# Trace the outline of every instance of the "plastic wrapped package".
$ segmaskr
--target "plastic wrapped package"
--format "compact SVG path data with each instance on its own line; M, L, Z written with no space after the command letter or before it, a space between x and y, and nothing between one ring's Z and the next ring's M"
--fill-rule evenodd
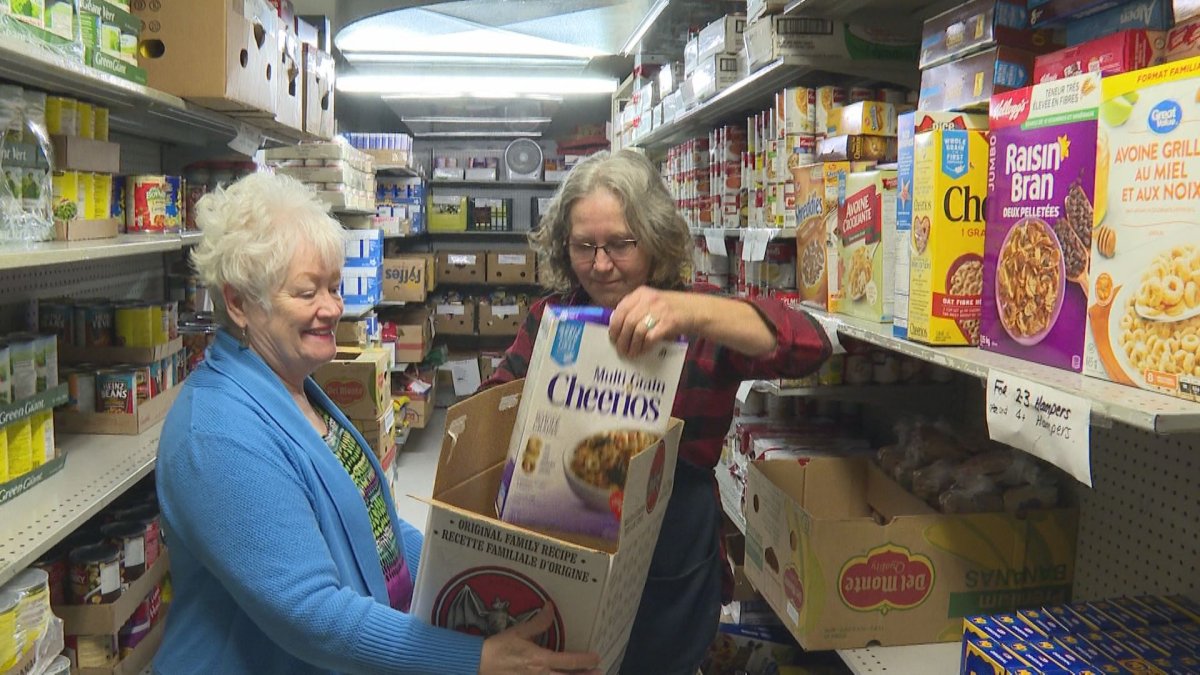
M17 86L0 85L0 178L0 241L45 241L54 237L54 227L51 215L52 190L50 171L53 165L51 147L45 124L45 97L37 95L26 96L24 90Z
M969 481L976 476L988 476L995 482L999 482L999 476L1010 470L1014 461L1013 452L1008 449L994 449L977 454L962 462L956 471L955 480L960 483Z
M898 467L905 457L905 452L903 448L898 445L888 445L880 448L877 453L877 460L884 473L890 476L895 476Z
M1031 510L1051 509L1057 507L1059 502L1059 489L1057 485L1037 485L1028 484L1006 490L1003 495L1004 510L1013 513L1020 513Z
M912 491L916 496L930 504L936 506L939 502L940 496L954 484L956 471L959 465L959 461L948 459L942 459L915 470L912 477Z
M991 477L985 474L974 474L957 481L950 489L942 493L938 500L941 510L946 513L976 513L999 512L1003 510L1005 505L1002 490Z

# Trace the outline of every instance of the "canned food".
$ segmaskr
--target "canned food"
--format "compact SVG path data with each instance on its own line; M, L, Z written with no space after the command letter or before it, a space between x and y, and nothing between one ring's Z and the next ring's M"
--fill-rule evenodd
M180 325L180 334L183 339L186 362L185 372L189 373L194 371L203 359L206 348L210 343L216 332L216 325L202 324L188 322Z
M116 341L118 345L129 347L149 347L153 345L153 339L156 332L152 322L152 316L149 305L137 304L135 303L116 307L114 311Z
M156 396L165 390L163 376L162 361L158 360L153 362L147 366L149 370L150 394L151 397Z
M92 210L88 217L97 220L103 220L111 218L112 206L111 202L113 189L112 185L113 177L107 174L95 173L93 177L92 193L93 197L92 204Z
M127 176L112 176L112 188L110 202L110 218L116 219L120 223L121 231L127 231L127 215L126 211L127 199Z
M43 300L38 302L38 328L41 333L52 333L57 335L62 344L67 345L73 344L74 338L74 303L69 300Z
M19 599L17 619L17 630L23 633L24 649L28 650L33 644L45 634L51 617L51 609L49 597L49 576L45 571L35 568L27 568L18 574L3 587L5 591L15 593Z
M0 404L13 403L11 368L10 347L7 339L0 338Z
M58 336L54 334L43 334L35 337L35 347L36 391L43 392L57 386L59 382L58 365Z
M159 362L161 373L161 380L162 386L161 391L167 391L176 385L176 371L177 367L175 358L178 352L168 356Z
M144 574L146 567L145 544L145 525L137 522L116 521L102 527L101 530L110 542L122 550L121 565L123 578L126 583L132 582Z
M34 469L53 460L56 455L54 440L54 424L52 411L44 411L30 416L31 434L31 461Z
M0 429L0 484L7 482L11 477L8 464L7 439L7 434Z
M163 310L161 304L144 304L149 314L150 320L150 335L151 341L149 346L155 346L165 344L168 342L169 327L164 322Z
M94 134L95 140L102 141L109 141L109 109L98 105L94 107Z
M80 213L80 218L88 219L93 218L96 211L96 203L94 189L96 174L88 172L79 172L78 177L79 189L83 197L83 209Z
M137 376L134 371L121 369L109 369L96 372L96 400L98 412L129 414L137 414L138 392Z
M9 480L20 477L32 470L32 440L30 419L28 417L9 423L3 430L6 436Z
M162 316L162 322L165 335L164 343L171 341L178 337L178 304L174 301L168 301L159 305Z
M165 177L160 175L143 175L128 177L127 233L162 233L167 230L168 218L167 212L168 204L168 190Z
M80 412L97 412L96 383L96 375L94 371L84 370L76 370L69 373L65 378L68 384L68 408Z
M78 101L72 98L56 96L47 96L46 103L46 119L47 129L50 134L73 136L78 135L78 122L77 118L78 106Z
M195 208L196 204L207 192L207 187L203 184L194 184L189 182L186 189L186 196L184 202L184 229L188 231L195 231L200 230L195 219Z
M81 101L76 103L77 111L77 135L82 138L90 139L94 139L95 135L94 112L94 107L89 103Z
M166 220L165 232L178 232L182 229L184 221L183 213L184 209L185 191L182 176L163 176L164 189L166 198L165 210Z
M17 629L17 620L20 604L20 598L14 593L6 591L0 591L0 669L7 670L13 667L16 663L20 653Z
M74 549L69 553L71 588L71 603L76 604L98 604L114 602L122 594L122 583L120 567L120 551L115 545L101 543Z
M118 368L130 371L134 374L136 385L136 399L138 404L143 403L158 393L154 388L149 364L120 364Z
M12 389L12 401L19 401L34 396L37 392L37 367L36 362L37 336L27 333L15 333L8 336L11 369Z
M159 524L159 513L156 501L154 504L144 503L125 509L113 512L112 516L118 521L132 522L137 523L144 527L145 564L147 568L152 567L161 553L161 540Z
M56 547L33 563L32 567L43 570L47 573L49 593L49 600L52 605L59 605L65 603L67 596L66 590L67 578L67 562L62 550Z
M106 301L98 301L84 306L83 311L83 322L85 333L85 341L84 346L95 347L106 347L111 346L115 343L114 332L114 306ZM77 321L80 316L77 311Z

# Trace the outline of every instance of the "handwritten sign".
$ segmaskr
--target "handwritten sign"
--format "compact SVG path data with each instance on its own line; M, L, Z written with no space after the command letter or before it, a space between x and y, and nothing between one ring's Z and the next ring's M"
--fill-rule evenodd
M1091 402L1080 397L1006 373L989 372L987 386L986 416L990 437L994 440L1016 447L1060 467L1088 486L1092 485L1090 462L1090 432Z

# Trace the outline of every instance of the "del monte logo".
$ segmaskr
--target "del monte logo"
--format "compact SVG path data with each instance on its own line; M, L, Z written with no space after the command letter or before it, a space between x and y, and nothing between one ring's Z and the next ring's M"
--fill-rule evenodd
M923 603L932 591L935 575L932 563L927 556L912 553L909 549L891 543L870 550L866 555L853 557L844 564L839 574L839 593L843 602L852 609L860 611L878 611L885 613L892 609L910 609Z
M365 395L365 388L362 383L354 380L333 380L328 382L325 388L327 395L338 404L345 404L353 402L361 398Z

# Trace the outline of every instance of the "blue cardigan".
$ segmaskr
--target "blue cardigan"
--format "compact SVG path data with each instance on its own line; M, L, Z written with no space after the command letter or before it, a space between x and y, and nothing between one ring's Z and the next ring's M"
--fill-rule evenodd
M221 330L200 367L189 377L167 417L159 445L157 483L166 540L170 548L174 598L153 672L163 675L187 673L255 674L378 673L477 673L483 639L433 627L391 607L366 507L356 485L265 362ZM368 452L371 463L383 483L389 515L414 582L422 543L422 533L398 518L378 461ZM311 378L305 381L306 393L321 405L366 448L363 438Z

